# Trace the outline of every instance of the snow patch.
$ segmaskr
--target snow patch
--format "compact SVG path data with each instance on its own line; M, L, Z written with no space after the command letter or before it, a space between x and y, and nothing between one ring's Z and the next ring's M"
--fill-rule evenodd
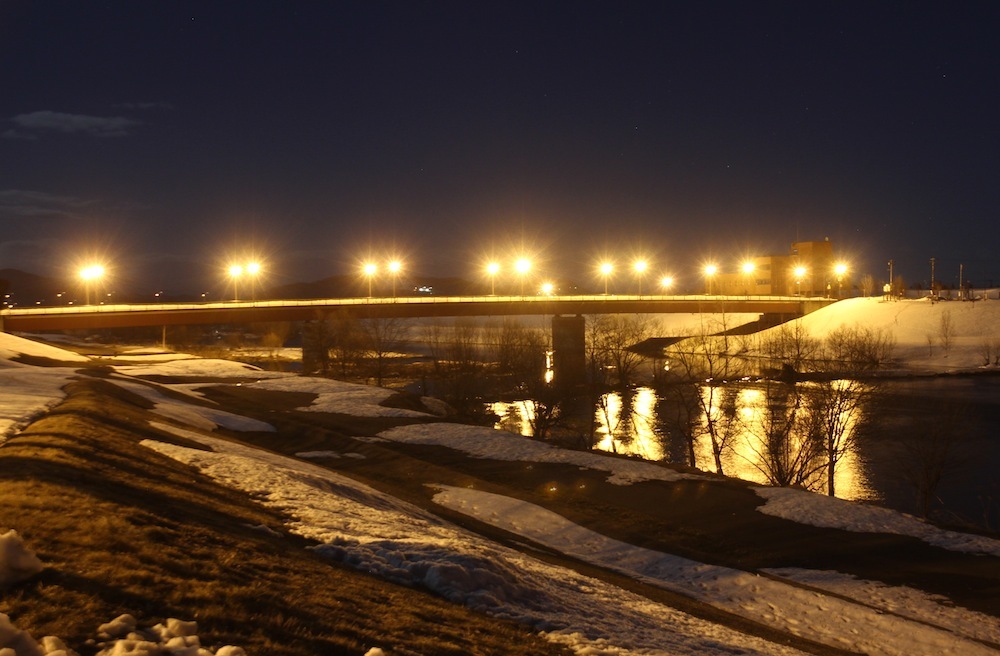
M212 431L219 427L233 431L248 432L276 432L275 427L267 423L221 410L183 402L165 395L157 388L146 384L115 378L113 383L154 403L153 413L202 430Z
M28 548L19 534L12 529L0 536L0 589L2 589L29 578L42 571L44 567L33 551Z
M596 453L561 449L552 445L491 428L447 423L429 423L396 427L379 433L378 438L403 443L443 446L460 451L475 458L525 462L565 464L593 470L610 472L608 483L620 485L629 485L639 482L652 480L671 481L700 478L699 476L683 473L649 462L607 456Z
M1000 540L937 528L914 517L890 509L860 504L811 492L787 488L760 487L753 490L767 502L757 509L762 513L805 524L826 528L835 528L854 532L887 533L914 537L937 547L954 551L1000 556Z
M374 417L423 418L430 417L429 413L406 409L387 407L379 405L397 393L391 390L379 387L349 383L325 378L289 376L255 382L246 386L255 388L286 392L300 392L316 394L317 398L309 405L298 409L304 411L346 414L355 416Z

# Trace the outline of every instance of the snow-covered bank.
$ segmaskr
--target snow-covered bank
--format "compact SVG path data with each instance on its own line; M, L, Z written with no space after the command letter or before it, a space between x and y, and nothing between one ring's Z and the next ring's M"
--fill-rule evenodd
M427 512L322 467L180 429L170 429L172 433L211 447L211 452L146 440L143 445L192 465L225 484L243 491L290 516L290 530L317 541L321 552L347 565L399 583L423 585L447 598L492 615L529 624L544 632L549 640L570 646L580 654L622 654L729 655L733 653L771 655L798 654L798 651L708 622L568 569L547 564L456 527Z
M800 323L809 337L822 340L841 327L861 326L887 332L895 341L893 359L898 366L911 371L948 372L959 370L975 370L990 364L987 360L1000 357L1000 302L990 301L969 302L957 301L933 302L929 299L888 301L874 297L846 299L825 307L796 320ZM765 339L780 327L758 333Z
M879 588L883 604L875 605L876 599L853 596L865 587L850 585L847 576L839 580L840 588L848 591L844 598L816 593L819 588L810 589L730 568L709 565L618 541L577 525L552 512L525 501L471 489L437 486L441 491L433 498L437 503L582 560L685 595L756 622L822 643L864 653L906 656L949 654L991 654L995 651L974 641L985 640L1000 644L1000 619L958 609L950 616L927 611L936 604L926 596L919 597L915 608L905 617L896 613L916 600L912 590L899 591L889 585ZM809 577L799 574L796 578L801 582Z

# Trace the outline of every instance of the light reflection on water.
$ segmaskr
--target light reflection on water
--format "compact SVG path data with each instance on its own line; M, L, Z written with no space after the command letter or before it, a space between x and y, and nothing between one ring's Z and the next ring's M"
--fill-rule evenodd
M671 438L666 429L667 419L659 416L658 409L664 400L652 388L641 387L626 395L616 392L603 395L594 412L595 448L614 453L637 456L645 459L670 461L670 453L687 453L684 447L671 449ZM741 419L739 432L731 438L731 447L723 452L721 459L725 475L765 484L769 481L759 465L764 441L763 419L765 411L766 397L760 389L744 388L727 397L733 391L720 388L713 389L702 387L705 405L715 417L724 412L736 412ZM835 489L838 497L851 500L876 500L881 497L872 486L866 464L852 449L840 458L835 473ZM495 428L531 436L534 404L530 399L508 403L500 402L489 404L489 410L499 417ZM702 414L700 435L695 442L696 468L712 472L716 470L711 440L705 432L706 418ZM826 490L825 472L820 472L816 489L822 493ZM847 426L848 435L854 432L857 418L852 418ZM722 407L727 403L733 403L729 409Z

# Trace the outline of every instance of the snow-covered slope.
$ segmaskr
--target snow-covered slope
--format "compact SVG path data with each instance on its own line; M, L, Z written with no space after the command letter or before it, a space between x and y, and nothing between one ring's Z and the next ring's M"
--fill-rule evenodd
M812 338L824 339L832 332L844 326L861 326L888 331L897 342L892 356L900 365L912 369L945 371L983 367L986 348L995 354L1000 347L1000 301L965 302L957 301L932 302L927 298L916 300L885 301L880 298L856 298L841 301L816 311L797 320ZM780 327L759 333L763 339ZM944 344L946 331L950 344Z

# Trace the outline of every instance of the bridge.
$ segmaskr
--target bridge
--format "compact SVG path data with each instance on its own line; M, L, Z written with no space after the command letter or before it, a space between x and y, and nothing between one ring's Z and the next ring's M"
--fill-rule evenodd
M176 304L98 305L6 309L0 312L0 330L12 332L39 332L63 330L89 330L131 327L165 327L170 325L225 324L272 322L316 322L335 315L367 319L482 316L551 315L553 369L557 380L579 381L585 379L585 315L620 314L692 313L696 314L755 313L781 321L801 316L832 303L833 299L796 297L699 295L691 296L584 295L580 296L518 296L358 298L314 300L274 300L243 302ZM314 358L326 347L303 334L303 358Z
M691 313L758 313L763 315L802 316L831 303L834 299L808 297L688 295L684 296L650 295L579 295L575 296L491 296L445 297L434 296L305 300L278 300L174 304L83 305L77 306L14 308L0 311L0 330L8 332L32 332L182 325L311 321L335 314L344 314L357 318L398 318L488 316Z

